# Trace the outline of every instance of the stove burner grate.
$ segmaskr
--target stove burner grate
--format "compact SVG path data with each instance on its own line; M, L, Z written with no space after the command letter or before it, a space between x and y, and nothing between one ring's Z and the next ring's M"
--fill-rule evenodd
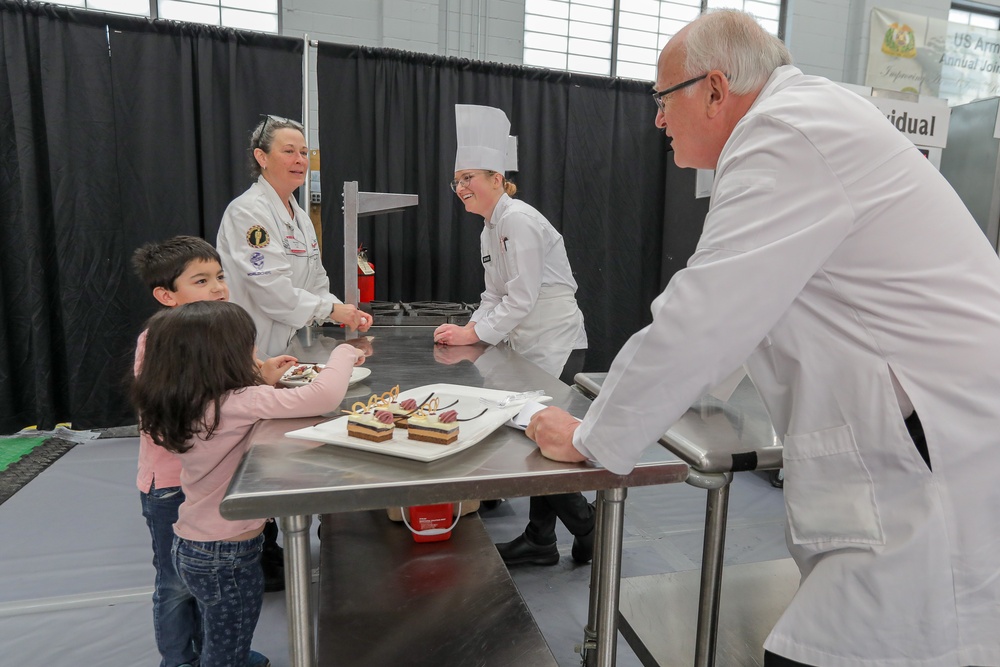
M467 323L478 305L459 302L419 301L409 303L374 301L368 304L362 304L362 308L373 315L373 326L435 326L447 323L462 325Z

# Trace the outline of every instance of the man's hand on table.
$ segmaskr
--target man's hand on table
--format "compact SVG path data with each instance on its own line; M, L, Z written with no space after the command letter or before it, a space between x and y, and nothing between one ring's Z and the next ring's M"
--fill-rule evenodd
M452 324L443 324L436 328L434 332L434 343L444 345L470 345L479 342L480 340L474 329L475 322L470 322L464 326L460 326Z
M580 421L562 409L555 407L548 407L533 415L526 430L526 435L532 440L537 443L542 454L547 458L562 462L582 462L588 459L573 446L573 434L580 425Z

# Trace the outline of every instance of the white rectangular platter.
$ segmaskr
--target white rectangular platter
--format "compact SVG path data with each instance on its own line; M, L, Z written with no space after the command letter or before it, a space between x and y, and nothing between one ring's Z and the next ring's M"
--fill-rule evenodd
M475 445L519 412L526 401L515 402L504 408L489 407L480 402L480 398L497 401L515 392L447 384L431 384L399 393L399 402L411 397L418 402L425 400L432 392L439 400L442 410L457 400L456 404L446 408L456 410L460 419L473 417L488 407L487 411L481 416L471 420L460 422L459 436L456 442L446 445L409 440L406 429L396 427L392 439L378 443L347 436L347 415L314 426L287 432L287 437L323 442L344 447L404 458L427 462L453 455ZM531 399L540 402L552 400L547 396Z

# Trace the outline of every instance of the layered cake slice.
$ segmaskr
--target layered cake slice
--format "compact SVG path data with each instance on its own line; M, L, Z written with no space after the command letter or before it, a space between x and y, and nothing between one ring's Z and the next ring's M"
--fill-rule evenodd
M394 421L392 413L387 410L377 408L360 403L354 403L354 410L347 420L347 435L374 442L382 442L392 439L394 431Z
M435 398L423 406L408 418L408 439L439 444L450 444L457 440L459 432L458 416L456 410L448 410L439 414L437 412L437 399Z

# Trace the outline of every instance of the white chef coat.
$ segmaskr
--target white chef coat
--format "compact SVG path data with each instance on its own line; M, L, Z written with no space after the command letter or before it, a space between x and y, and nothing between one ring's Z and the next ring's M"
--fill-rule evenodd
M230 203L224 214L218 234L217 243L230 292L230 300L248 311L256 324L258 353L264 358L281 354L297 330L309 324L326 320L335 304L341 302L329 290L329 279L321 261L319 246L311 220L293 198L288 199L295 214L294 220L290 218L277 193L261 175L248 190Z
M577 284L572 274L562 237L540 212L529 205L502 194L481 234L481 259L485 275L485 286L480 305L470 318L481 341L494 345L507 338L512 348L549 373L558 377L572 350L587 348L587 341L583 317L575 299Z
M778 68L726 144L719 159L710 208L695 254L652 305L653 323L633 336L618 354L600 394L573 438L577 448L619 474L630 470L644 448L655 441L698 398L744 360L783 441L789 548L803 575L798 592L764 644L768 650L793 660L826 667L893 666L949 667L1000 663L1000 456L1000 260L954 191L934 168L869 102L830 82L790 66ZM908 437L891 379L893 373L915 408L926 434L932 473Z

